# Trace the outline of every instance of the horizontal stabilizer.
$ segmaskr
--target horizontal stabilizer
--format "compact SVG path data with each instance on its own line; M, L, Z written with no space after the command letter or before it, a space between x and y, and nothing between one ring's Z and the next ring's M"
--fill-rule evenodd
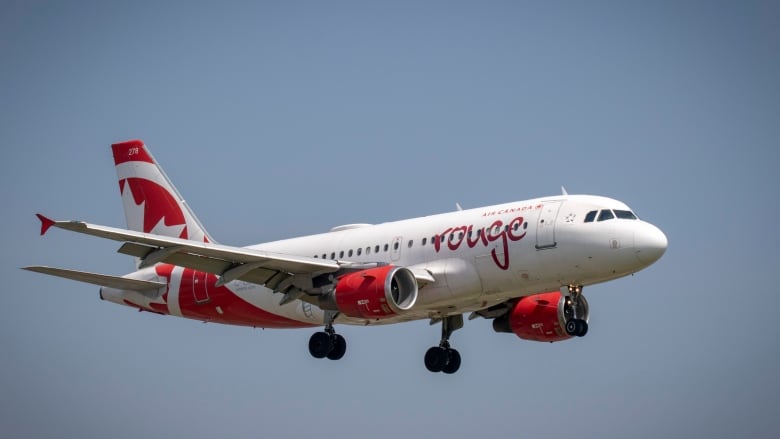
M166 286L165 283L132 279L115 276L58 268L43 266L29 266L21 268L28 271L30 271L55 276L106 287L124 290L143 291L156 290Z

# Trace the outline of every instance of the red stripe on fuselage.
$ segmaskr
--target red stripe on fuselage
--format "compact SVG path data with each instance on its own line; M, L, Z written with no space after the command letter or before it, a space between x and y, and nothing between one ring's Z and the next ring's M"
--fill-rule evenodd
M312 327L316 325L294 320L268 312L249 303L236 295L225 286L215 287L217 277L212 274L185 268L182 274L181 283L179 290L179 305L182 315L187 318L217 323L244 326L268 328L297 328ZM162 264L157 267L156 272L161 276L166 277L169 283L173 266L168 264Z

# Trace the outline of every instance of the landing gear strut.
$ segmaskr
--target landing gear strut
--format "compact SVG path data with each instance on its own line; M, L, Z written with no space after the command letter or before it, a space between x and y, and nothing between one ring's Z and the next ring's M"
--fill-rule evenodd
M566 299L565 312L566 320L565 329L568 335L573 336L582 337L588 333L588 324L586 320L586 306L582 294L582 285L568 285L568 294Z
M333 327L333 318L336 316L331 316L327 321L324 331L313 334L309 341L309 350L311 355L316 358L327 358L331 360L338 360L342 358L346 351L346 342L343 336L336 333Z
M442 327L441 340L439 346L431 347L426 353L424 359L425 365L428 370L432 372L443 372L447 374L453 374L458 370L461 364L461 358L458 351L450 347L449 339L453 331L462 328L463 324L463 315L447 316L441 321Z

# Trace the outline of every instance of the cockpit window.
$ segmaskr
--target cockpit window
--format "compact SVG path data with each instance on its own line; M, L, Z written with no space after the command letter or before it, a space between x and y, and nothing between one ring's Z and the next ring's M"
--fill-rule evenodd
M624 219L635 220L637 219L633 212L626 210L614 210L615 216L620 219Z
M594 211L591 211L586 214L584 222L586 223L593 222L595 218L598 211L596 210L592 210Z
M603 209L600 213L598 217L598 222L607 220L615 218L612 212L612 211L608 209Z

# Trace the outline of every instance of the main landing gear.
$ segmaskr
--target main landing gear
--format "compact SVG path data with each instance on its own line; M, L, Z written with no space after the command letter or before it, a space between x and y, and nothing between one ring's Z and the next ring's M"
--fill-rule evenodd
M316 358L327 358L331 360L338 360L342 358L346 351L346 342L343 336L336 333L331 322L326 325L324 331L313 334L309 341L309 351L312 356Z
M588 333L588 324L585 319L587 316L587 305L582 295L582 285L569 285L564 312L566 319L565 330L569 336L573 336L582 337Z
M443 372L447 374L453 374L458 370L461 364L461 357L458 351L450 347L449 339L453 331L462 328L463 324L463 315L447 316L442 319L442 331L441 340L439 346L431 347L426 353L424 359L425 365L428 370L432 372Z

